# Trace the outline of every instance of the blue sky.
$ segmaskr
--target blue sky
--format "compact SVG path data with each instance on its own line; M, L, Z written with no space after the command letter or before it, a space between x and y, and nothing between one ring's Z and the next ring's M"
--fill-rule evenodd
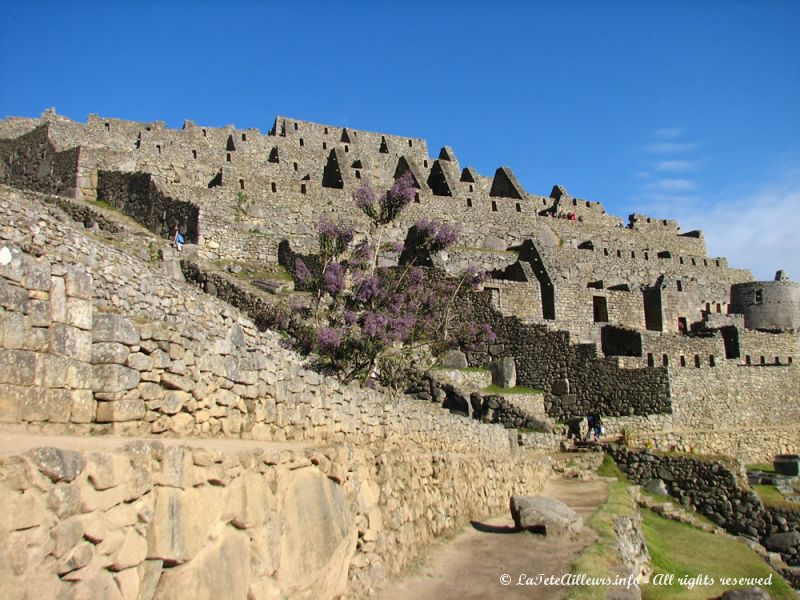
M603 202L609 212L623 216L636 212L678 219L684 230L704 229L710 254L728 256L733 266L751 268L758 278L771 278L777 268L786 268L795 280L800 274L800 1L480 2L150 2L136 2L6 2L3 8L5 26L0 41L0 115L37 116L46 106L81 122L90 113L136 120L163 120L178 128L186 117L205 125L270 128L275 115L425 138L432 152L451 144L462 163L490 176L499 165L510 165L529 192L547 194L554 183L564 184L572 195Z

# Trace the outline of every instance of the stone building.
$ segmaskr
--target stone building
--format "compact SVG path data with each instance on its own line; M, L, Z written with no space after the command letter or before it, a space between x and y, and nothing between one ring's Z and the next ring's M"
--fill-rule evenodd
M74 122L48 110L38 119L12 117L0 123L0 184L82 200L99 198L115 206L157 234L165 234L171 223L182 225L201 258L225 261L278 262L278 244L287 239L295 251L312 252L316 249L315 225L321 218L344 219L363 232L368 224L351 199L361 184L384 190L405 171L413 175L417 198L388 233L387 241L402 242L410 226L423 217L457 224L461 242L437 263L451 273L476 264L493 275L468 309L493 323L500 336L498 343L469 354L472 364L483 365L500 358L515 358L520 384L545 389L547 411L556 419L584 413L592 406L619 420L610 426L646 436L657 445L724 451L738 450L746 437L766 440L757 452L796 450L799 370L794 360L799 350L800 286L781 275L776 282L754 282L750 271L730 267L724 257L708 257L702 231L682 232L676 222L635 214L625 220L607 213L599 202L572 197L564 186L555 185L547 196L527 192L507 165L486 176L461 164L450 146L430 154L425 140L277 117L271 130L203 127L187 120L181 130L168 129L162 122L140 123L89 115L87 123Z

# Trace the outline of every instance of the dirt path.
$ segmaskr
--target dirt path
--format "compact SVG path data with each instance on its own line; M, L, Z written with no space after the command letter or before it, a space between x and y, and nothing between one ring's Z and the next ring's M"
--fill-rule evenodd
M572 562L581 549L595 540L595 533L586 526L578 539L548 540L526 532L515 533L513 521L508 513L469 526L449 541L435 544L431 547L421 566L391 581L377 596L382 600L428 600L506 598L533 598L552 599L563 597L565 587L516 585L521 576L536 577L540 574L547 576L568 573ZM576 480L550 479L541 494L562 500L579 513L586 521L607 497L607 484L601 480ZM511 577L508 585L500 584L503 574Z

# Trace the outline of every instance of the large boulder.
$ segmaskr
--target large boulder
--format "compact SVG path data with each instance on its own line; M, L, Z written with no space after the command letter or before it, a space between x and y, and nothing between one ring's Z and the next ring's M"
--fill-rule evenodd
M516 368L514 358L506 357L492 361L492 373L493 383L499 387L508 388L516 387Z
M529 530L549 536L562 536L580 532L583 525L582 518L566 504L558 500L541 496L512 496L510 506L515 525L518 530Z
M467 359L465 353L459 350L450 350L444 354L441 360L441 366L444 368L456 369L467 368L468 366Z
M769 536L764 542L764 544L768 550L780 552L789 552L794 548L800 546L800 534L796 531L789 531L791 532L779 533L775 533Z
M647 492L658 495L663 496L669 496L669 493L663 480L658 478L654 478L649 480L645 485L644 488Z
M204 546L193 560L183 565L165 570L161 576L153 600L167 599L182 600L212 600L218 598L246 600L250 575L251 559L249 549L249 540L246 534L231 527L226 527L218 537Z
M283 504L284 529L280 540L275 540L280 546L280 563L277 573L278 584L288 597L311 598L322 600L332 600L346 592L348 567L356 549L357 535L355 520L341 487L315 469L305 468L293 472L288 481Z

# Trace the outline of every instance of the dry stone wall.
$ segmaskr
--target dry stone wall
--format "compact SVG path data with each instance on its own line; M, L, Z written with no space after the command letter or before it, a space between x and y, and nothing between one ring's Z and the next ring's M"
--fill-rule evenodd
M613 457L624 473L634 482L643 485L652 479L662 479L670 495L687 502L704 515L731 533L758 539L768 550L779 552L788 565L800 565L800 531L798 527L798 514L794 511L774 511L765 507L756 494L747 485L737 465L727 462L697 457L631 451L623 447L612 448Z
M89 235L62 213L48 211L40 194L0 188L0 260L2 416L5 431L191 438L190 448L154 441L131 442L118 449L61 446L3 453L0 463L1 544L0 581L6 598L22 597L34 589L86 597L200 597L203 589L213 596L267 598L277 595L333 597L345 590L358 597L401 568L432 538L486 514L505 509L510 494L539 492L550 465L518 446L503 427L456 417L440 407L347 386L302 368L298 357L280 347L277 335L259 332L253 323L228 305L177 280L125 244L147 242L147 233L133 235L124 227L109 237L102 231ZM284 439L316 448L312 450L267 450Z
M476 322L485 322L491 325L498 338L494 343L467 354L472 366L485 366L495 359L509 357L515 359L518 385L545 390L544 403L548 416L560 420L588 414L590 410L599 410L604 416L643 415L671 412L666 371L662 368L623 368L617 359L599 357L595 345L571 345L568 332L549 330L546 326L524 324L514 317L506 317L500 314L493 305L492 294L491 291L474 294L468 306L463 307L464 318Z
M294 445L235 446L223 443L179 445L152 440L109 443L63 441L66 447L36 447L24 452L4 452L0 457L0 547L0 592L5 599L22 598L32 592L49 597L136 598L246 598L362 596L398 570L435 536L463 525L466 521L504 508L510 494L538 492L550 466L540 461L415 450L408 453L386 453L349 446L305 448Z
M49 138L49 126L45 124L16 139L0 139L0 183L22 188L68 196L74 196L76 192L80 148L73 148L57 153Z

